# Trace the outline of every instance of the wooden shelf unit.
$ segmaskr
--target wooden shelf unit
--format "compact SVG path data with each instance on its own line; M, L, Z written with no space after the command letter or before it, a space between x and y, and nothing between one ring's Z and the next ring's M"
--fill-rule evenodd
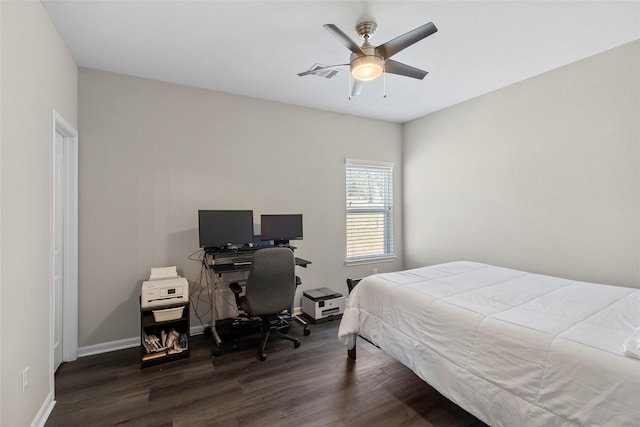
M141 357L140 355L141 368L157 365L188 358L189 354L190 324L190 303L186 303L176 304L158 307L140 308L141 322L140 339ZM181 334L186 334L187 340L187 347L182 352L171 354L166 350L155 353L147 353L143 343L145 333L148 335L156 335L159 339L163 330L167 333L172 329ZM177 308L184 307L181 318L164 321L156 321L154 317L153 311Z

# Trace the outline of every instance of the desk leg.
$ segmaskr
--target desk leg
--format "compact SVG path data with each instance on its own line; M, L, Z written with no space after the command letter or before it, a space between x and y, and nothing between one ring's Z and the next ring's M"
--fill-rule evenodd
M212 357L216 357L220 355L222 351L221 344L222 343L221 339L218 334L214 323L211 330L215 345L212 351Z
M216 357L221 355L222 351L222 341L217 331L216 324L218 316L217 305L217 291L214 280L211 284L212 288L212 299L211 322L211 331L214 342L214 347L212 350L212 358Z

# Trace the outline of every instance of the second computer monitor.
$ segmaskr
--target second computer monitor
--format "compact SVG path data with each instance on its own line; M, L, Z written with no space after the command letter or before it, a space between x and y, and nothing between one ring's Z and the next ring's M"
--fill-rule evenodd
M270 214L266 215L261 215L261 240L273 240L275 245L288 245L290 240L303 240L303 225L302 214Z

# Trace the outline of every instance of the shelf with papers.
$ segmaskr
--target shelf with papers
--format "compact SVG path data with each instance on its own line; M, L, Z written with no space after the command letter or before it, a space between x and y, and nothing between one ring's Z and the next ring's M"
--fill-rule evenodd
M189 302L158 307L140 308L141 322L140 332L141 342L141 368L188 358L189 354L189 317L190 311ZM165 320L166 314L173 316Z

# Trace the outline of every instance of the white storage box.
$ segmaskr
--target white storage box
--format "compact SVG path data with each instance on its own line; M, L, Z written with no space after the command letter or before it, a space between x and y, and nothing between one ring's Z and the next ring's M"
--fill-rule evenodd
M180 307L173 308L167 309L157 310L153 310L153 314L155 322L159 322L175 320L179 319L183 316L184 306Z

